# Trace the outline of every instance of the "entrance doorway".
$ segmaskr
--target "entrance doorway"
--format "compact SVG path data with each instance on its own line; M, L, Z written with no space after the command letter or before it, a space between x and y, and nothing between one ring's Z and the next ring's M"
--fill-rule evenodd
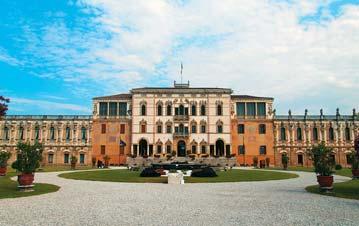
M298 160L298 165L303 166L303 156L304 155L300 154L297 156Z
M177 147L177 151L178 151L177 155L180 157L185 157L186 155L186 143L182 140L178 142Z
M139 155L142 156L147 155L147 141L145 139L141 139L139 143Z
M222 140L218 139L216 142L216 155L220 156L224 156L224 142Z

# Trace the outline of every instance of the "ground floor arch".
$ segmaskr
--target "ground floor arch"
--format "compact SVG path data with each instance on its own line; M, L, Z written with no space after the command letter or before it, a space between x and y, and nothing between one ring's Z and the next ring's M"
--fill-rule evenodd
M142 156L147 155L148 145L147 141L145 139L141 139L139 142L139 155Z
M181 140L179 142L178 140L177 147L177 155L180 157L185 157L186 155L186 145L185 141Z
M215 154L218 156L224 156L225 152L225 145L223 141L224 140L218 139L215 144L215 148L216 152Z

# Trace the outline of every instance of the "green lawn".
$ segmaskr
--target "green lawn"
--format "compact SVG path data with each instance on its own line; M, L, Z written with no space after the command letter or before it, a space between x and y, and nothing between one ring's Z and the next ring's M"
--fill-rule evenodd
M332 193L328 193L320 192L319 187L320 186L316 185L306 187L307 192L315 193L323 195L338 197L344 198L355 199L359 200L359 180L351 180L346 182L336 183L334 185L333 191Z
M140 171L118 170L105 170L103 171L98 171L76 172L67 173L61 174L58 176L69 179L86 180L99 181L122 182L145 183L167 183L167 177L140 177ZM256 181L275 180L295 178L299 176L291 173L286 173L265 171L235 170L233 170L217 172L218 177L206 178L202 178L186 177L184 182L191 183L204 183L227 182L233 182Z
M61 188L59 187L51 184L35 183L34 190L33 192L20 192L17 187L18 184L17 181L13 181L9 178L16 175L17 174L13 172L9 172L6 177L0 177L0 199L7 198L13 198L30 196L43 194L57 191Z
M314 172L314 171L313 167L302 167L298 166L296 167L288 167L287 171L299 171L310 172ZM341 170L337 170L336 169L335 174L343 176L352 177L351 169L347 168L342 168ZM265 168L268 170L283 170L283 168L276 167L274 168Z
M35 171L40 173L43 172L50 172L67 171L73 171L70 165L58 165L60 166L55 165L51 166L52 165L46 165L48 166L41 167ZM97 168L93 168L90 166L76 166L76 169L74 170L80 170L99 169ZM8 167L7 170L7 172L11 173L16 171L10 167Z

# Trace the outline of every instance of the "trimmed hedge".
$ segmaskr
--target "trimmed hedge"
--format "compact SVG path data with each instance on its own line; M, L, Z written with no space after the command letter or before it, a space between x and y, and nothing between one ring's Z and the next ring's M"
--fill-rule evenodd
M217 175L215 171L211 168L209 167L205 167L207 168L197 169L192 171L191 177L216 177Z
M156 172L156 170L151 167L150 168L146 168L141 172L140 177L160 177L161 175L160 173Z

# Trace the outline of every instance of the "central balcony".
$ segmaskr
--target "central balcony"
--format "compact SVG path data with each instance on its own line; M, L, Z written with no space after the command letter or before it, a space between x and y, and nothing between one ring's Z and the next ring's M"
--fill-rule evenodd
M189 121L189 115L175 115L174 117L174 121L183 121L181 122L185 121Z
M174 138L188 138L189 134L188 132L175 132L173 135Z

